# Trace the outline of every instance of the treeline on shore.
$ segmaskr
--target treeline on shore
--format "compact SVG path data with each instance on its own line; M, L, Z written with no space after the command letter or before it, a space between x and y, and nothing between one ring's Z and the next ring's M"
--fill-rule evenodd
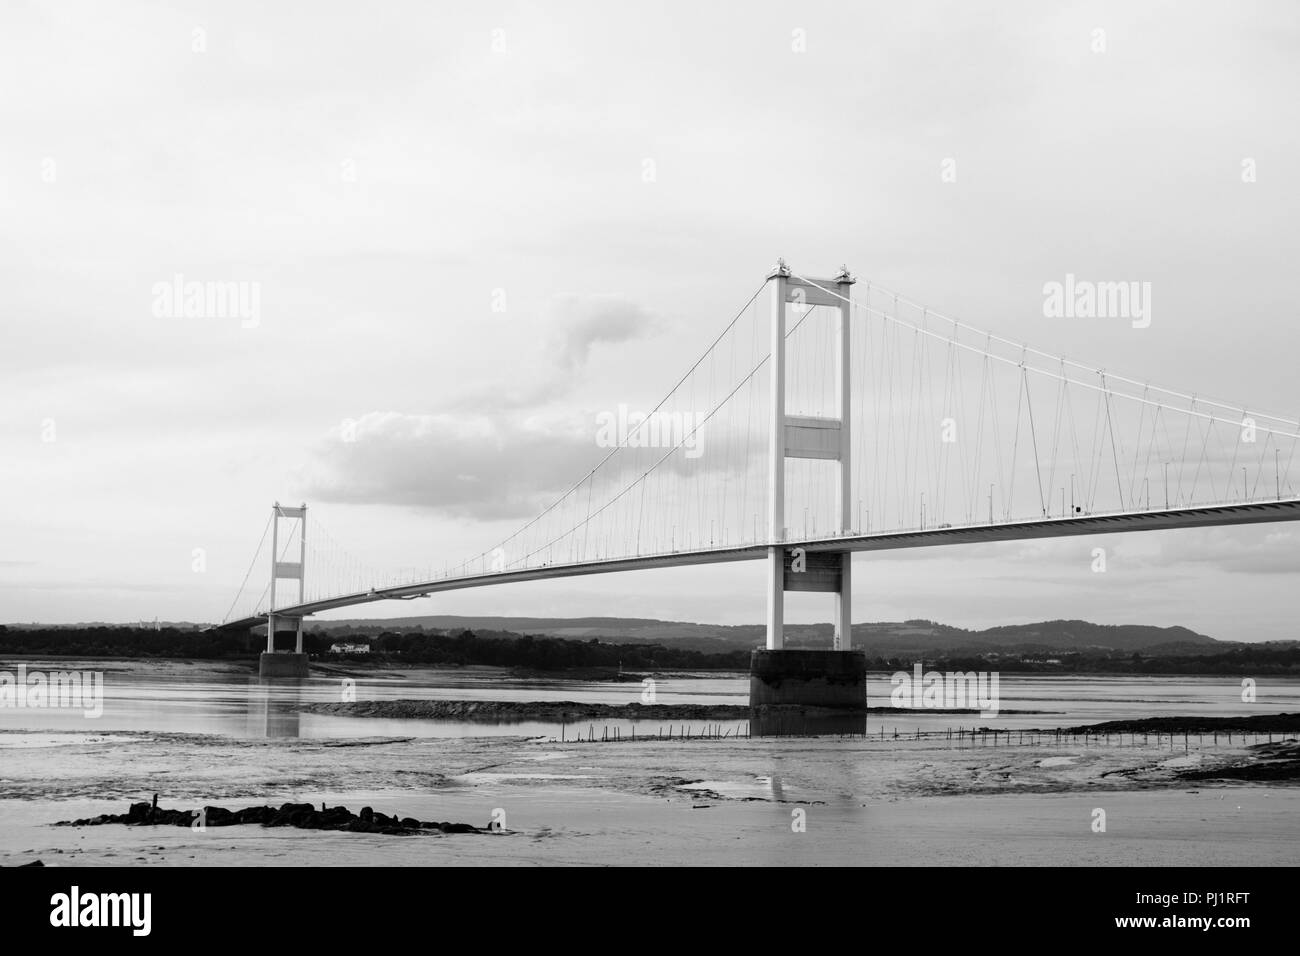
M164 627L160 629L131 626L98 625L82 627L6 627L0 624L0 654L44 655L70 657L136 657L214 659L244 657L255 653L264 646L265 638L256 641L252 635Z
M654 645L600 643L597 639L579 640L512 635L496 632L490 635L465 630L453 635L423 631L385 632L363 638L348 636L347 642L368 644L371 651L363 656L368 661L450 666L483 665L554 671L576 668L641 669L748 669L750 653L749 649L712 653ZM0 628L0 654L78 657L168 657L202 659L236 659L253 657L264 649L265 637L239 632L97 626L88 627ZM324 630L312 629L304 633L304 651L315 657L334 657L329 650L341 638ZM277 633L277 646L283 650L291 639L286 632Z
M1215 655L1179 656L1145 656L1138 653L1074 652L1057 653L1049 660L1013 660L997 655L927 658L924 662L925 670L956 671L999 671L1009 673L1047 673L1202 674L1288 675L1300 677L1300 648L1261 648L1236 649ZM880 669L910 669L914 662L907 660L890 660Z
M713 653L667 647L656 644L613 644L595 639L580 640L464 630L454 635L423 632L384 632L366 640L371 649L368 658L435 665L484 665L553 671L576 668L643 669L671 668L688 670L707 669L748 669L751 652L747 649ZM304 635L304 650L326 653L336 639L328 634L314 632Z
M748 670L751 648L711 652L651 644L629 644L512 634L508 632L464 630L454 634L423 630L387 631L368 636L351 633L345 637L316 627L304 633L304 649L314 657L331 658L330 647L341 641L370 646L370 653L346 659L445 666L483 665L551 671L591 668L617 669ZM1006 673L1091 673L1300 675L1300 648L1241 647L1213 656L1152 656L1113 652L1056 652L1051 659L1021 659L1008 654L954 655L923 658L868 656L868 667L875 671L910 671L917 662L927 671L994 671ZM245 659L255 657L264 647L264 637L249 632L122 626L52 627L0 627L0 654L75 657L134 657L208 659ZM289 647L290 636L281 631L277 642L282 649Z

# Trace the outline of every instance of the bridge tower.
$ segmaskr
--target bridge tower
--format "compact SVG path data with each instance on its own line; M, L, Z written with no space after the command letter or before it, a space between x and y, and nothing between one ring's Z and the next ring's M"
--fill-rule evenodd
M797 279L781 259L767 277L772 313L770 367L771 389L769 478L770 501L767 563L767 604L766 649L755 651L751 664L751 706L757 709L827 709L852 713L865 712L865 656L851 651L851 554L848 550L789 548L785 520L785 470L787 458L799 458L838 461L837 525L840 532L852 532L851 375L851 287L855 280L845 267L831 279ZM786 312L791 303L802 309L822 305L836 309L837 349L834 417L800 416L786 414ZM833 651L784 649L784 593L788 591L831 593L834 601Z
M303 616L296 616L296 644L294 652L277 653L275 647L277 582L283 579L296 579L298 583L297 605L301 605L305 601L306 503L297 507L283 506L276 502L272 507L272 530L271 571L267 620L267 646L260 659L259 671L262 678L304 678L308 674L307 658L303 650ZM279 546L279 523L282 518L300 519L298 561L282 561Z

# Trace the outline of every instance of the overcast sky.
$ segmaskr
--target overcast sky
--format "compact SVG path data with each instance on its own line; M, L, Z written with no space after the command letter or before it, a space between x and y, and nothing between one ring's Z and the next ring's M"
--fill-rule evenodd
M245 573L272 501L307 502L332 537L379 566L436 565L481 551L510 531L501 476L528 477L530 494L559 490L578 477L553 436L590 428L599 410L653 405L783 255L799 270L824 275L841 264L955 317L1097 366L1282 413L1300 413L1297 311L1300 7L1293 3L669 3L650 4L6 3L0 26L0 621L220 619ZM1285 525L941 549L856 559L855 621L924 617L974 627L1052 618L1188 626L1223 639L1293 638L1300 535ZM763 619L762 566L743 564L481 589L370 609L361 613L612 614L733 623ZM1043 317L1043 284L1069 274L1153 283L1152 324ZM256 284L257 319L159 314L156 284L194 280ZM382 441L373 460L340 468L340 430L345 420ZM829 619L828 596L793 595L789 620ZM1092 547L1109 548L1108 574L1090 573Z

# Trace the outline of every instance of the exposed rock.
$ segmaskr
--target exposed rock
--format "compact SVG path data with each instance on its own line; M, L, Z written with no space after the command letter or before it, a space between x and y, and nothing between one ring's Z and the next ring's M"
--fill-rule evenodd
M434 719L500 722L504 720L562 722L614 719L641 720L724 720L747 719L750 711L748 705L693 705L632 703L621 705L586 703L570 701L485 701L400 699L396 700L316 703L305 706L304 711L340 716L406 719Z
M1286 734L1300 731L1300 713L1279 713L1221 717L1201 717L1165 716L1126 720L1118 720L1061 729L1062 734L1103 734L1107 733L1142 734L1211 734L1215 733Z
M110 824L123 824L131 826L159 825L190 826L201 820L204 827L218 827L255 824L268 827L287 826L302 829L405 835L426 832L452 834L492 832L490 828L479 828L468 824L441 822L423 822L411 817L390 816L365 807L356 816L345 807L328 808L322 803L320 810L309 804L287 803L278 808L268 806L250 807L236 811L214 806L206 806L198 810L165 809L157 807L156 798L153 804L142 802L131 804L127 813L119 815L106 814L91 818L58 822L55 826L88 826Z

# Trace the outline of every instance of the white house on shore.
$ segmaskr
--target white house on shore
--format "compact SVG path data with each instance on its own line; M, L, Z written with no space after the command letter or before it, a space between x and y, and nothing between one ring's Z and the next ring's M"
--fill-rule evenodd
M366 654L370 653L371 649L370 645L366 644L342 643L335 643L330 646L330 654Z

